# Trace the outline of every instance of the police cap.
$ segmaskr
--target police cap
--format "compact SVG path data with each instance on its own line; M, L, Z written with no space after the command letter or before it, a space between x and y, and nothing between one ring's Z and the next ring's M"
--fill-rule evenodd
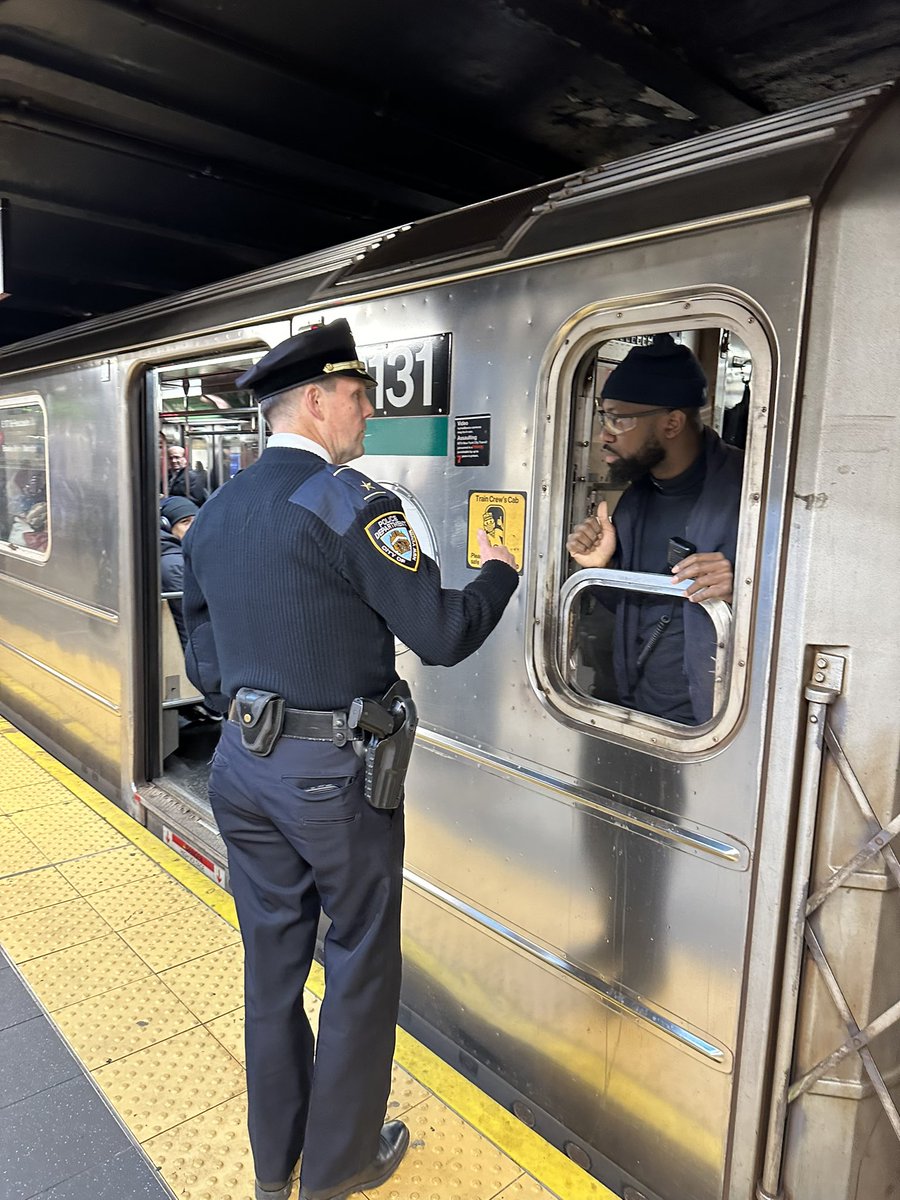
M260 359L254 366L237 378L235 385L252 389L260 401L285 391L319 379L343 376L362 380L367 388L376 386L376 381L367 373L364 362L359 360L350 326L346 320L342 318L325 325L314 325L281 342Z

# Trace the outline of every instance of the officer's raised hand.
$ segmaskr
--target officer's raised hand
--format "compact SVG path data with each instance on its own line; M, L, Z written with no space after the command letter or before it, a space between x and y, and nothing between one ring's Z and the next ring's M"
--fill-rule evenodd
M588 518L574 529L567 540L566 546L570 555L579 566L585 568L605 568L614 556L617 546L617 540L614 527L608 513L607 501L601 501L598 505L596 513Z
M482 529L478 529L476 533L479 549L481 563L491 560L495 560L505 563L518 572L518 567L514 556L506 547L500 544L492 546L486 532Z

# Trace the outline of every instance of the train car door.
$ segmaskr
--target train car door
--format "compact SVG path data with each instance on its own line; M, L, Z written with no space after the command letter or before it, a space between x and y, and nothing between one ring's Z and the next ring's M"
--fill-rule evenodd
M227 883L227 861L209 804L207 784L209 763L220 732L221 716L208 708L186 675L180 617L181 589L177 583L163 586L163 580L172 578L165 555L174 554L180 573L180 538L187 530L180 524L173 529L160 510L168 496L184 494L197 505L258 458L265 445L265 426L251 393L234 385L237 378L268 349L208 351L201 357L177 357L148 369L145 376L148 437L156 449L157 468L147 501L157 542L148 571L156 580L157 604L148 612L146 733L147 761L140 792L150 829L221 884Z
M601 1148L648 1194L680 1199L718 1196L727 1154L742 1000L743 949L750 909L753 801L740 794L758 795L760 763L736 736L747 705L756 563L760 535L772 345L759 314L727 297L711 295L593 310L568 324L549 365L547 422L538 462L540 485L535 544L549 547L534 569L534 637L532 666L539 695L557 720L577 737L560 737L575 750L568 772L579 782L570 859L569 968L598 993L604 1006L602 1046L585 1047L585 1058L605 1075L593 1119L604 1126ZM607 502L614 525L626 482L601 432L610 421L601 394L605 378L630 349L663 332L695 351L709 383L709 405L699 414L705 428L726 433L732 496L723 485L718 504L734 504L732 539L736 549L733 605L718 598L690 604L685 585L674 585L665 554L651 570L580 569L565 551L566 533ZM702 697L670 698L689 680L696 650L708 685ZM743 780L729 788L726 756ZM732 409L746 401L747 422L734 421ZM704 490L718 460L706 457ZM665 1153L647 1153L648 1140L665 1144Z

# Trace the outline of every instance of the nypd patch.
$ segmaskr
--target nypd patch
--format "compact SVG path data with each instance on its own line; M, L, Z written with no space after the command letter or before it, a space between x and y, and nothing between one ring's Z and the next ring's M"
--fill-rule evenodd
M369 522L365 527L365 532L376 549L395 564L411 571L417 571L420 561L420 550L416 537L403 512L388 512Z

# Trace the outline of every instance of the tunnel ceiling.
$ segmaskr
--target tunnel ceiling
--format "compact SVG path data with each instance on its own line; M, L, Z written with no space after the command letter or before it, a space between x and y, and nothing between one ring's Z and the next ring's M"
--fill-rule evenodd
M0 303L0 342L6 343L616 158L900 75L900 8L894 0L623 0L431 0L0 0L0 196L5 197L5 300Z

